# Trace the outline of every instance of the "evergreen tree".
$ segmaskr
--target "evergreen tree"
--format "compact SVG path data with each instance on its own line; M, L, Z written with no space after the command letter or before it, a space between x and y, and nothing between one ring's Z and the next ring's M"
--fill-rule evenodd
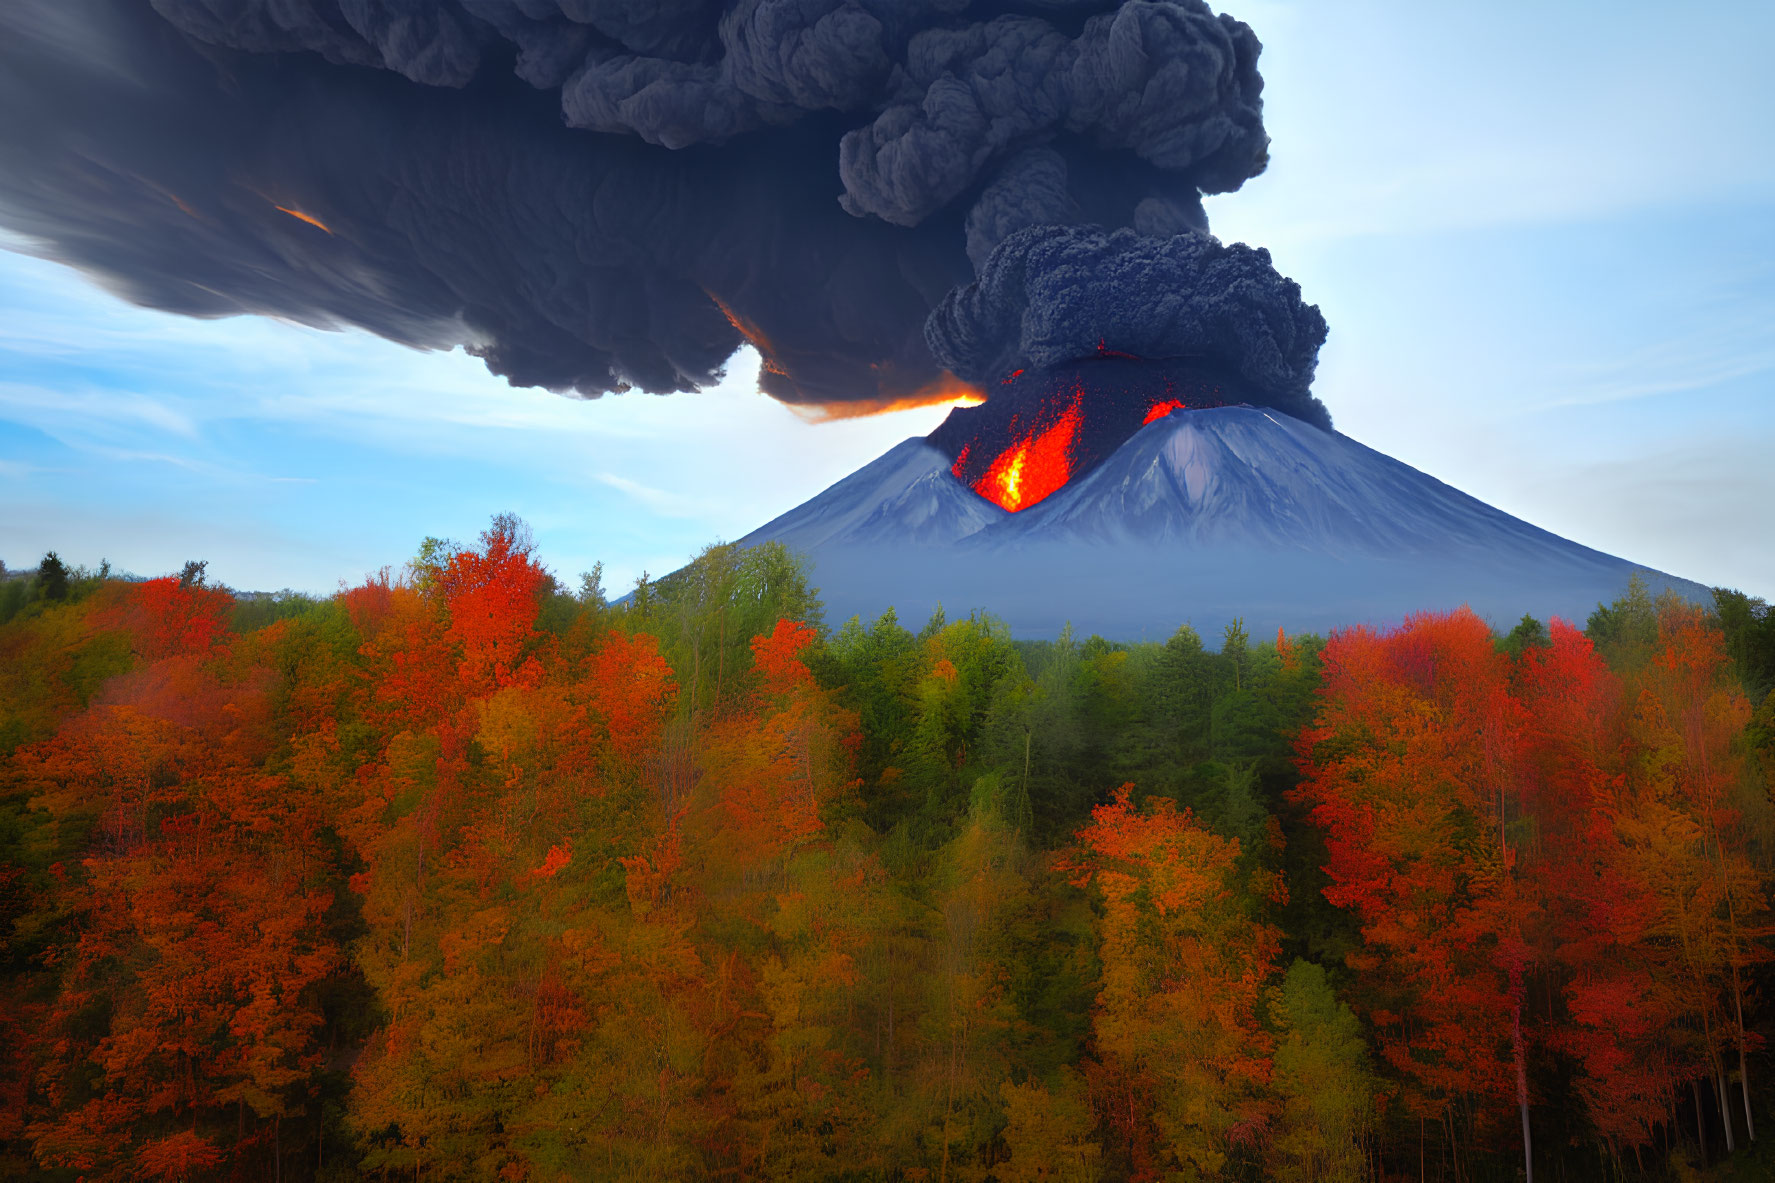
M37 582L39 595L45 600L52 602L59 602L67 598L69 591L69 571L54 550L44 556L38 567Z

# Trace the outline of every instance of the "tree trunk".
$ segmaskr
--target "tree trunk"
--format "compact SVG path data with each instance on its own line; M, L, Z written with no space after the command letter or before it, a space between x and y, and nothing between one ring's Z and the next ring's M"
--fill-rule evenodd
M717 706L722 702L724 683L726 620L726 605L724 601L720 610L720 623L718 657L717 682L715 697Z
M1747 1060L1746 1056L1741 993L1735 950L1733 964L1733 989L1736 1018L1736 1039L1740 1072L1741 1093L1746 1124L1747 1139L1754 1144L1756 1139L1752 1114Z
M1525 1065L1521 1047L1520 1017L1515 1023L1517 1088L1525 1168L1525 1183L1533 1183L1532 1146Z
M884 1073L891 1080L894 1067L895 1035L895 1000L891 977L891 961L890 964L890 974L887 1021L887 1045L884 1057Z
M955 1036L952 1028L945 1112L943 1124L943 1145L939 1183L946 1183L950 1154L950 1125L953 1107L955 1080L955 1049L954 1044Z
M1748 1140L1754 1143L1755 1135L1749 1091L1749 1082L1745 1043L1738 959L1738 934L1734 904L1725 862L1726 854L1722 837L1710 818L1710 828L1717 853L1717 867L1727 909L1729 930L1731 937L1730 960L1736 1023L1736 1043L1739 1056L1741 1087Z
M1722 1124L1724 1129L1727 1155L1735 1154L1735 1139L1728 1094L1723 1071L1716 1060L1714 1082L1721 1111Z
M1692 1078L1691 1081L1695 1104L1698 1142L1702 1166L1706 1167L1708 1155L1705 1131L1704 1108L1698 1078Z
M1522 1032L1521 1013L1524 990L1520 965L1512 964L1513 1026L1512 1033L1518 1103L1520 1115L1526 1183L1533 1183L1532 1148L1526 1068L1526 1059Z
M1029 789L1028 784L1031 761L1031 746L1032 732L1026 728L1025 759L1025 764L1023 776L1023 790L1026 802L1029 798Z

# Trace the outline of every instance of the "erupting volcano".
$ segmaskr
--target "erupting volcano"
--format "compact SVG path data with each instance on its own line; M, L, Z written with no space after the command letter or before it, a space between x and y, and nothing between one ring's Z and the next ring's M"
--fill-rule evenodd
M931 436L910 439L811 500L740 540L743 546L777 540L807 555L832 618L871 617L892 606L904 621L983 608L1004 619L1018 636L1053 637L1065 626L1118 639L1163 638L1185 621L1209 636L1237 617L1253 632L1319 630L1365 622L1385 625L1413 612L1469 606L1505 628L1526 613L1579 619L1619 594L1637 570L1651 587L1702 598L1707 589L1581 546L1491 507L1347 437L1270 408L1237 402L1238 387L1196 364L1095 359L1045 375L1025 373L1019 397L954 410Z
M1011 513L1027 510L1094 469L1144 425L1178 409L1216 407L1248 401L1241 386L1215 367L1195 360L1148 361L1104 350L1094 357L1042 369L1020 368L1001 380L992 396L977 406L957 408L927 439L952 458L951 474L978 494Z

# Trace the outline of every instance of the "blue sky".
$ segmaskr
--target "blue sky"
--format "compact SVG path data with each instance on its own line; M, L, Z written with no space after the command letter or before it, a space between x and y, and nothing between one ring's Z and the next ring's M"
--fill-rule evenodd
M1683 576L1775 597L1775 83L1763 60L1775 37L1775 5L1748 2L1708 9L1642 4L1261 3L1227 5L1261 34L1273 163L1266 175L1208 205L1218 235L1269 247L1332 324L1316 387L1343 431L1508 511L1580 541ZM356 333L330 333L263 320L193 321L130 307L63 266L0 251L0 560L22 567L53 547L70 561L161 574L197 557L233 587L325 591L407 558L426 534L470 539L494 512L516 511L534 525L545 560L565 579L602 559L611 588L672 569L710 540L737 537L941 418L941 408L815 425L753 391L756 358L738 355L721 389L662 398L634 394L586 402L506 386L463 354L420 354Z

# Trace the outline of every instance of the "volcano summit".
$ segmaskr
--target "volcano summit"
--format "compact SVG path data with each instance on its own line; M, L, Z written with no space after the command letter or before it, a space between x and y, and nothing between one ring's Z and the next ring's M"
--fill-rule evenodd
M1186 621L1211 636L1237 617L1255 634L1395 622L1411 612L1468 606L1506 628L1524 613L1581 620L1598 604L1618 597L1636 571L1656 590L1704 598L1703 587L1588 548L1517 519L1342 434L1238 399L1238 385L1205 369L1105 358L1050 374L1050 398L958 409L928 437L909 439L825 492L741 539L741 546L777 540L807 555L832 618L872 617L892 605L907 620L921 620L940 606L952 614L981 609L1003 618L1019 637L1054 637L1064 626L1117 639L1161 639ZM1070 393L1082 381L1095 386L1095 398Z

